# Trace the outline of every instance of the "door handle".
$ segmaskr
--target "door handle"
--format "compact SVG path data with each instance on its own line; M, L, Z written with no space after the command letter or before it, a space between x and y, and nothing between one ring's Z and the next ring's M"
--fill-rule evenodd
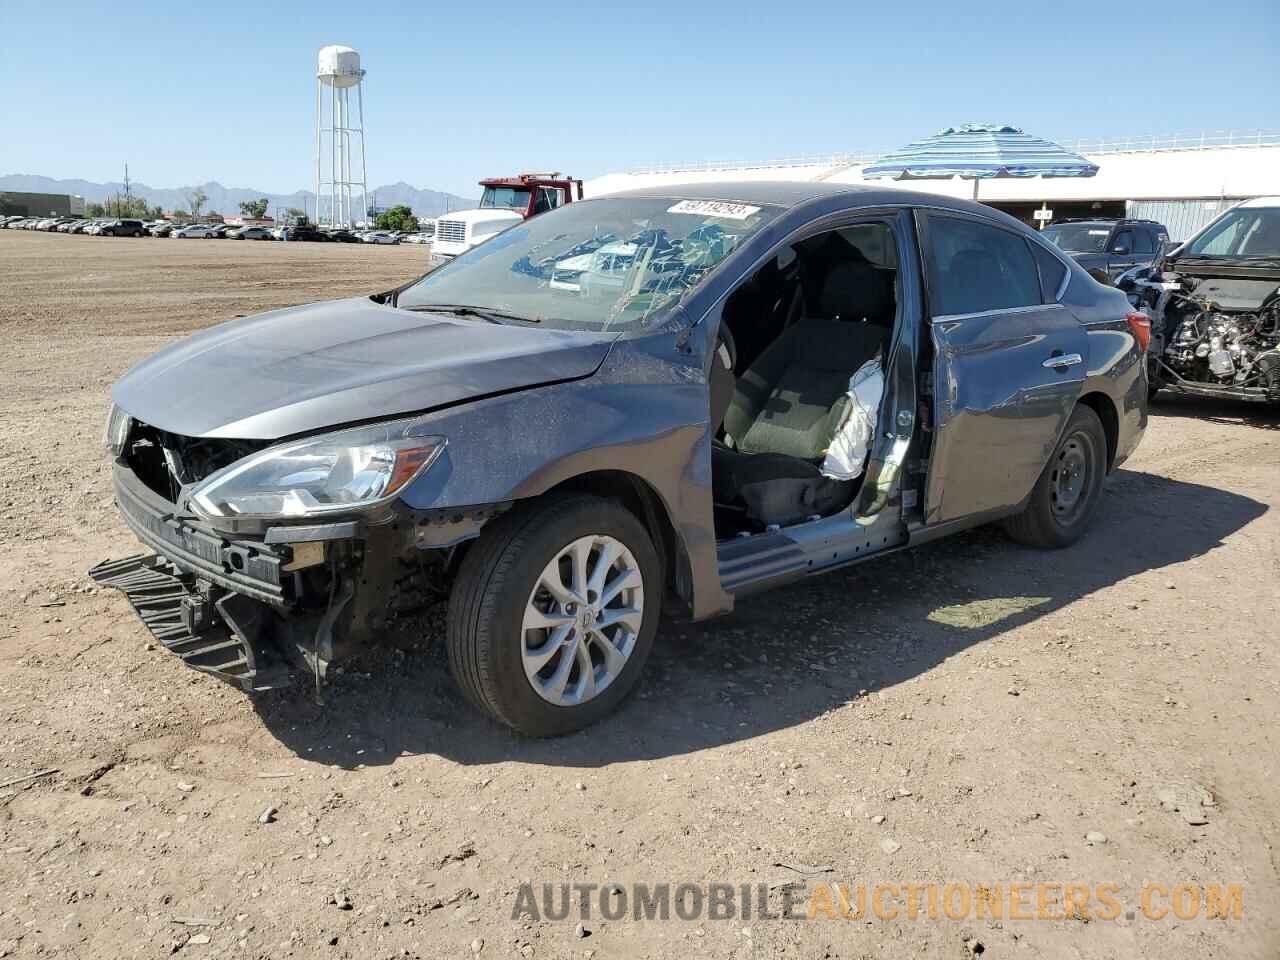
M1081 355L1077 353L1070 354L1060 354L1052 356L1042 363L1043 368L1056 369L1062 369L1083 363L1083 359Z

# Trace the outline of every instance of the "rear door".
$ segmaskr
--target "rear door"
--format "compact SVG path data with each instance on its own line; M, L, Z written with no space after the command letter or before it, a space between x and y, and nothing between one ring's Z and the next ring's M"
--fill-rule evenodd
M1075 318L1058 300L1069 274L1057 256L1013 230L976 216L921 211L916 218L926 265L927 313L934 351L933 388L934 434L928 469L924 520L931 525L1014 507L1028 495L1053 450L1080 393L1087 368L1087 334Z

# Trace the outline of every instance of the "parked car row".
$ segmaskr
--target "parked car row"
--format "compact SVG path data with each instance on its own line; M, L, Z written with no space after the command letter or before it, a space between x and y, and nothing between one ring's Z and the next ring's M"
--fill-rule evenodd
M73 217L53 217L47 218L31 217L8 216L0 218L0 229L17 229L67 233L85 233L97 235L142 236L146 230L142 220L107 218L89 219Z
M58 217L50 218L8 216L0 218L0 229L16 229L96 235L185 239L224 239L366 243L384 245L402 243L430 243L430 234L378 230L358 231L333 227L319 227L308 224L285 225L272 228L259 225L234 226L223 223L177 223L165 220L144 221L139 219Z

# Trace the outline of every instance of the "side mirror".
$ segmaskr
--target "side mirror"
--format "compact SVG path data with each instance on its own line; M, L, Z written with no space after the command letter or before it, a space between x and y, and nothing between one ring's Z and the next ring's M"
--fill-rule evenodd
M1130 255L1130 249L1128 245L1122 242L1114 245L1112 251L1115 255L1122 256Z

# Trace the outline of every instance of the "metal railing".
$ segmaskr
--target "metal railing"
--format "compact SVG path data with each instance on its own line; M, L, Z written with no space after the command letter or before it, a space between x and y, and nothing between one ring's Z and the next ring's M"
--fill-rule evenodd
M1055 141L1065 148L1081 154L1092 155L1125 152L1145 152L1204 149L1228 147L1280 146L1280 131L1261 129L1236 129L1102 138L1059 139Z
M1280 130L1254 129L1225 130L1094 138L1059 139L1054 142L1073 152L1089 156L1126 152L1147 152L1235 147L1280 146ZM825 155L807 156L766 160L716 160L656 162L624 171L631 175L709 172L719 170L732 171L763 170L790 167L812 167L837 169L868 164L892 151L887 149L876 151L862 150Z
M627 170L628 174L644 174L706 172L721 170L747 170L798 167L840 168L870 163L888 150L879 152L860 151L856 153L844 153L763 160L714 160L658 162Z

